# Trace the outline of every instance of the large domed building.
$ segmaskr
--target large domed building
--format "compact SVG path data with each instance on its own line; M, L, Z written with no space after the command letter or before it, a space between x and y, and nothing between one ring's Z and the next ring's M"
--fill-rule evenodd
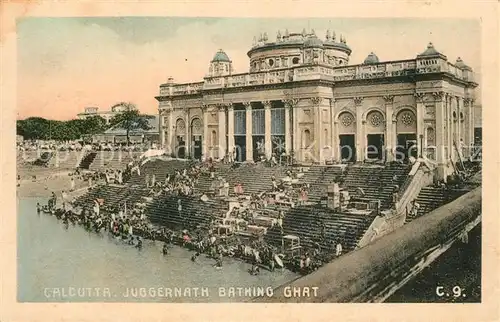
M408 160L410 156L425 157L439 165L443 176L451 171L450 160L457 160L459 153L467 157L474 140L474 117L473 108L475 81L472 69L459 58L453 63L430 43L424 51L412 58L384 62L372 51L360 65L352 65L349 60L352 50L348 45L345 37L329 30L321 38L313 31L304 30L299 33L279 30L272 40L265 32L254 39L253 44L247 54L249 58L249 73L234 74L231 59L222 49L215 53L210 63L206 77L200 82L179 85L172 79L161 85L158 97L161 126L160 135L162 147L169 153L182 158L209 158L220 159L227 155L235 156L236 160L252 162L266 158L287 156L303 163L350 162L373 160Z

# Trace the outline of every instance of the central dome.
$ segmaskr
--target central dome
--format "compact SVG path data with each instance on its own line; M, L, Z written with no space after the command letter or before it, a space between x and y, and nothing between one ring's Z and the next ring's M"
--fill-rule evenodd
M375 64L379 63L379 59L372 51L365 59L363 64Z

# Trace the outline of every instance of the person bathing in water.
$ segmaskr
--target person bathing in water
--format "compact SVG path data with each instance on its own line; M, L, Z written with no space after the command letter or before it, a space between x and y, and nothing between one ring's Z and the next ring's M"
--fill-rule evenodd
M37 202L36 206L37 210L37 214L40 214L41 212L42 207L41 207L40 203Z
M197 252L191 257L191 261L195 262L197 258L200 254L201 253Z
M137 238L137 243L135 247L139 249L139 250L142 249L142 241L138 236Z
M164 243L162 251L163 255L167 255L168 254L168 250L167 243Z
M218 268L222 268L222 253L219 253L219 255L217 259L216 258L216 262L215 267Z

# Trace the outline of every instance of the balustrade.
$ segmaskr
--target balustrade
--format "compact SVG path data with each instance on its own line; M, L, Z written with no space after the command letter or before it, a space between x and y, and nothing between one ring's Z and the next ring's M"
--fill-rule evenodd
M361 65L342 67L333 67L313 65L307 66L300 66L287 69L266 71L262 72L239 74L226 76L206 78L203 82L184 84L175 84L171 86L164 86L160 87L160 95L164 96L173 95L182 95L199 93L204 89L210 89L228 87L242 87L256 85L281 83L291 81L296 81L320 79L330 79L334 81L342 81L362 79L374 79L388 77L406 76L411 75L418 74L442 72L447 72L460 79L472 81L473 77L472 73L464 71L452 64L439 59L425 59L421 60L411 60L390 62L371 65Z

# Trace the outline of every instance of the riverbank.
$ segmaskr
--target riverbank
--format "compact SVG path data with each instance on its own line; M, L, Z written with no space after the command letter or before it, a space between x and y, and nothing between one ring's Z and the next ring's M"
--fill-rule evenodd
M20 198L18 209L18 298L20 302L194 302L241 302L250 300L252 295L230 296L230 288L274 288L295 279L299 275L286 270L277 270L273 272L262 270L258 277L248 273L251 265L238 259L223 258L223 269L214 268L215 260L204 255L199 256L195 263L190 260L193 252L181 247L171 245L168 255L164 256L162 252L163 242L149 240L145 239L141 250L129 245L105 232L99 233L89 232L79 225L66 225L54 216L36 213L36 202L41 202L41 198ZM194 296L193 292L174 297L162 296L159 290L176 289L208 288L208 296ZM104 297L93 294L82 296L70 296L71 289L86 288L110 289L111 297ZM147 295L127 296L127 290L143 288L148 290ZM219 294L219 288L223 288L226 293ZM155 289L155 294L151 295L150 288Z
M18 168L18 175L22 177L17 188L17 197L49 197L52 192L59 193L63 191L69 191L71 186L70 178L74 178L75 182L75 190L70 196L76 196L85 192L88 185L85 181L81 180L74 176L70 176L71 171L67 170L40 168Z

